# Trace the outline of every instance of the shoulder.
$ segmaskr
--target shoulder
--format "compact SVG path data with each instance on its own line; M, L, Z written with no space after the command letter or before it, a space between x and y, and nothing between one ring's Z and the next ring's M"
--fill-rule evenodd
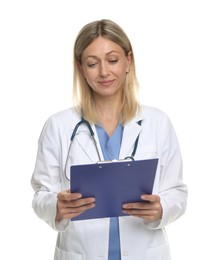
M168 115L163 111L158 108L142 105L139 113L137 119L137 121L142 120L142 124L143 126L148 128L159 129L162 131L167 131L167 128L169 131L172 127L173 129L172 123Z
M77 117L78 115L74 109L75 108L69 108L65 109L61 111L59 111L49 116L48 120L63 121L67 119L74 118L72 117Z
M73 109L75 108L69 108L61 111L59 111L49 116L47 120L48 123L58 124L65 125L69 124L74 121L77 120L81 119L80 118L79 114Z
M170 118L169 117L166 113L159 109L154 107L145 106L141 106L140 117L141 115L142 125L145 130L146 131L150 130L154 132L162 139L167 138L170 136L176 136L175 130Z
M166 113L159 109L158 108L144 105L141 105L141 108L139 113L138 116L145 120L147 119L158 120L168 120L168 115Z
M57 133L58 135L58 132L64 133L64 131L70 131L76 123L80 120L80 116L79 115L74 109L75 108L68 108L50 115L46 121L42 131L43 133L47 132L51 134L53 133Z

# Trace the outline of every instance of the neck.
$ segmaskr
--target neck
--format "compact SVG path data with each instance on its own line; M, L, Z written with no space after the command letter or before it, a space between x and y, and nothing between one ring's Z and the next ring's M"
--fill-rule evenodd
M99 120L101 124L106 131L109 136L111 136L118 124L120 119L121 105L121 104L120 100L114 99L108 99L104 100L98 100L95 102L97 111L98 112Z
M118 119L119 121L119 117L121 109L122 103L122 99L120 95L116 96L99 98L95 96L94 95L95 106L98 113L100 119L103 120L113 120Z

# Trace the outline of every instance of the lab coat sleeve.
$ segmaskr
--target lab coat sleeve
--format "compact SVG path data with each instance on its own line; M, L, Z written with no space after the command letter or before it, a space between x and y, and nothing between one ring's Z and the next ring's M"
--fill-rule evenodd
M144 221L148 228L152 228L157 229L162 228L174 221L184 214L186 209L187 201L187 186L184 184L183 179L182 161L180 149L178 141L173 127L170 121L166 115L163 120L159 124L158 134L159 136L158 140L159 168L159 174L157 182L157 193L160 197L163 211L162 219L160 221L152 222Z
M64 220L58 223L55 222L55 219L57 207L57 194L61 191L60 166L61 155L60 140L60 136L58 127L55 120L52 116L46 123L39 138L37 155L35 167L31 180L31 184L35 192L33 199L32 205L35 212L38 216L40 218L50 225L53 229L61 231L65 229L68 224L68 220Z

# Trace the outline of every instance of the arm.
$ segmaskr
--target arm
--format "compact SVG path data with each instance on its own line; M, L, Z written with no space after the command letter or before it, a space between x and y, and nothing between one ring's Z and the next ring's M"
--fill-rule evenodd
M62 231L65 230L69 223L70 218L77 216L89 208L94 207L94 198L88 198L82 199L81 194L71 193L64 189L64 178L62 160L62 145L66 148L66 137L63 130L61 134L58 126L58 122L55 117L51 117L46 123L39 138L38 149L35 168L31 181L32 186L35 192L32 205L35 212L38 216L50 225L53 229ZM67 138L67 145L69 141L69 138ZM66 185L69 185L68 181Z
M147 227L152 228L160 228L174 221L184 213L186 208L187 192L186 186L183 182L182 175L182 162L179 145L173 128L168 118L164 115L161 121L158 122L158 127L156 130L157 137L158 143L157 141L159 164L159 168L156 182L156 186L154 192L157 194L151 195L143 195L141 198L145 201L138 203L128 203L122 206L125 213L142 218Z

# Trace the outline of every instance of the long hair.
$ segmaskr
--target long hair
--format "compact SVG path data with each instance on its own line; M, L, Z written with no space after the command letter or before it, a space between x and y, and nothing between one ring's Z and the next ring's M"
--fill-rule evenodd
M91 123L98 123L99 120L97 114L94 102L92 90L88 85L86 80L80 71L78 67L78 63L82 64L82 55L84 51L94 40L100 36L112 41L119 45L123 49L126 57L130 51L132 60L129 73L127 73L126 78L125 85L123 89L123 96L121 113L120 117L120 121L124 124L130 120L135 116L139 109L138 95L138 91L139 85L137 80L136 73L134 57L132 47L130 42L126 34L121 27L112 21L111 20L103 19L104 20L95 21L85 25L80 31L75 41L74 48L74 57L73 88L73 92L74 106L80 114Z

